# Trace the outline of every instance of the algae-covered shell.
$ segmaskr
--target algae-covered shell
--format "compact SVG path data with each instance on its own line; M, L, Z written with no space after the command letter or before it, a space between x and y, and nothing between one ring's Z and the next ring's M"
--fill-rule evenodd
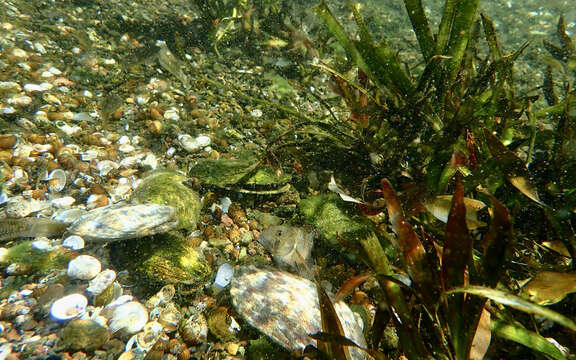
M236 274L232 280L230 292L234 306L246 321L276 342L290 351L302 351L308 344L316 345L316 341L308 335L322 331L320 310L316 285L308 280L283 271L259 269L253 266L247 266L237 270ZM339 301L334 303L334 307L339 317L346 336L361 347L366 347L366 342L361 329L349 307L343 302ZM363 351L354 348L348 348L353 359L365 359Z
M200 215L201 203L198 193L184 184L187 179L186 175L170 170L156 170L146 176L134 191L132 198L132 202L141 204L150 203L173 207L176 211L176 216L179 222L177 227L187 229L195 229Z
M153 242L146 239L127 242L112 243L111 251L115 254L113 260L116 265L125 268L138 278L139 282L152 286L172 284L177 285L184 285L188 290L201 284L211 273L210 265L206 261L204 255L188 241L173 233L159 235Z
M168 231L172 229L178 224L178 220L175 216L175 209L171 207L154 204L139 204L135 205L121 204L118 204L95 209L78 218L68 229L69 233L81 236L85 239L91 241L115 241L141 237Z
M104 345L110 338L110 334L107 329L96 321L92 320L78 320L78 319L70 322L61 332L60 341L63 348L74 351L81 350L90 352L98 349Z

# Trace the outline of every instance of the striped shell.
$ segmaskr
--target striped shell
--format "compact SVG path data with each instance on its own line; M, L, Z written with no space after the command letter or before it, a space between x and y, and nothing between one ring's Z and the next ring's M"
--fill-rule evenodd
M78 235L89 241L115 241L142 237L168 231L176 227L178 220L176 217L174 208L155 204L139 204L135 205L125 204L116 204L114 205L98 208L90 211L76 220L68 229L68 233Z
M321 317L316 285L312 281L278 270L259 269L253 266L248 266L238 269L232 280L230 291L234 306L247 322L279 344L290 351L302 351L308 344L316 345L316 341L307 335L321 331ZM367 347L362 331L349 307L344 303L340 301L333 303L347 337L361 347ZM365 359L365 353L361 350L354 348L349 348L352 359Z

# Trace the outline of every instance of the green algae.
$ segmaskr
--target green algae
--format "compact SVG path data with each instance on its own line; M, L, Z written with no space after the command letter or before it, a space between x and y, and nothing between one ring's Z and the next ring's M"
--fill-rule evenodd
M162 169L154 171L144 178L141 183L135 190L132 197L132 201L136 203L153 203L166 206L170 206L176 209L176 213L179 220L178 228L189 230L195 229L200 215L201 205L200 197L197 192L185 185L184 182L189 179L184 175L175 171Z

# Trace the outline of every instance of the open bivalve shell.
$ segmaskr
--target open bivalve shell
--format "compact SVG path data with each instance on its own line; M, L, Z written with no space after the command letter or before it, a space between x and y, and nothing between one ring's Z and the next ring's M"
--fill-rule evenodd
M259 269L253 266L247 266L239 268L232 280L230 291L233 304L246 321L276 342L290 351L301 351L308 345L316 345L316 341L308 335L322 331L321 316L317 290L316 285L311 281L286 272L275 270ZM343 301L336 301L334 307L347 337L361 347L367 347L362 330L350 308ZM349 347L350 354L353 359L365 359L365 353L361 350Z
M144 305L135 301L129 301L114 308L108 321L108 326L112 334L122 336L128 336L139 332L144 328L148 321L148 312Z
M63 297L55 301L52 305L50 311L51 316L55 319L59 321L66 321L77 317L81 315L85 312L88 302L87 298L81 294L75 293Z
M74 259L69 262L67 272L68 277L73 279L90 280L97 276L101 270L101 264L99 260L91 256L87 255L80 255Z

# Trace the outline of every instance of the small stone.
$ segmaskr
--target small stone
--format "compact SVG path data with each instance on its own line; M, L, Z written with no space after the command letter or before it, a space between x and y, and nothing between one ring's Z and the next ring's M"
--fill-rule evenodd
M208 241L211 246L218 248L223 248L228 244L231 242L226 238L224 237L213 237L208 240Z
M236 343L230 342L232 343L228 343L227 347L227 351L230 355L234 356L237 354L239 347L240 346Z

